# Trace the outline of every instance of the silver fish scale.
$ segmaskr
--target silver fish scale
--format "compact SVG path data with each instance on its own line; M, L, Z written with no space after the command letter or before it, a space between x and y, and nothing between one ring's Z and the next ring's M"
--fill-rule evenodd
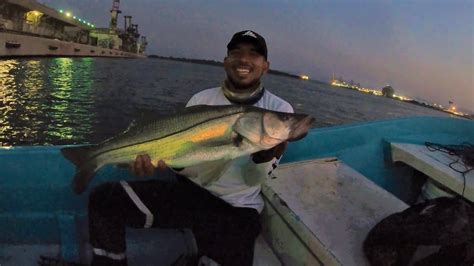
M235 105L217 106L212 106L200 105L186 108L184 111L158 120L148 124L133 126L128 130L117 136L107 140L98 145L89 155L93 157L100 153L104 153L110 150L117 149L126 146L162 138L189 129L205 122L231 115L242 113L253 110L264 110L259 108L250 106L239 106Z

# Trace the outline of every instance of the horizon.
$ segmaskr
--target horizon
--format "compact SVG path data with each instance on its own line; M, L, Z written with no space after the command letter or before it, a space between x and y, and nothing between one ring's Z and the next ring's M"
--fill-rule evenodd
M123 28L123 15L133 15L133 24L138 24L140 33L148 39L147 54L217 61L222 61L226 53L226 44L234 33L248 28L261 34L267 41L271 69L297 75L307 75L313 80L328 81L333 75L360 83L362 87L381 88L389 84L401 95L420 98L447 106L450 100L458 107L474 113L473 40L473 2L468 0L442 1L409 1L385 2L341 0L330 2L295 1L272 0L256 3L248 0L236 2L227 0L154 2L146 0L121 0L118 26ZM45 0L39 1L53 8L67 10L90 21L99 27L108 27L112 1L86 0L82 1L62 0Z

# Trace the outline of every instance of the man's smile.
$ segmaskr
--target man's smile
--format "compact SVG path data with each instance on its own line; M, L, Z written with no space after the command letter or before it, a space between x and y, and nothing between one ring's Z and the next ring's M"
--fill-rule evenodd
M246 75L250 73L250 69L246 67L237 67L236 69L237 73L238 73L242 75Z

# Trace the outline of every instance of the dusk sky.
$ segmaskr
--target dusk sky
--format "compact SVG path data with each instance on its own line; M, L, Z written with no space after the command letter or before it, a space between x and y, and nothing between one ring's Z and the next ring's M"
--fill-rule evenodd
M295 74L307 74L310 78L328 82L334 72L336 76L359 83L366 87L379 89L388 84L394 88L396 94L424 99L447 106L451 99L458 107L474 111L474 0L436 0L398 1L374 0L358 1L354 0L296 1L271 0L265 1L230 1L226 0L184 1L121 0L120 7L122 11L118 25L123 28L123 15L133 15L132 23L139 25L140 34L147 36L149 45L146 53L167 56L206 59L222 61L226 53L226 45L233 33L246 29L252 29L264 36L268 44L271 68ZM101 27L108 26L112 0L42 0L41 2L58 9L64 9Z

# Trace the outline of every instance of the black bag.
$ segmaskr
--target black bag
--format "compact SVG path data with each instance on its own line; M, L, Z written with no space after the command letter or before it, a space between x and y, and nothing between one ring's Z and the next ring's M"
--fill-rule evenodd
M377 266L390 265L454 265L458 266L465 265L474 266L474 204L460 197L451 198L443 197L430 200L412 206L401 212L390 215L377 224L369 233L363 244L364 252L371 265ZM415 252L419 246L431 246L440 247L435 252L412 261Z

